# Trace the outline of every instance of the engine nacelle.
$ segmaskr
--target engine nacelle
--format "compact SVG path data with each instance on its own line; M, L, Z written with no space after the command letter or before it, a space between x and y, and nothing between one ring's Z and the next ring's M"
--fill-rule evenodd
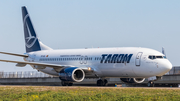
M59 79L65 81L76 82L80 82L84 80L85 75L84 71L80 68L76 67L68 67L70 68L65 68L60 71L59 74Z
M126 83L140 83L144 82L145 78L120 78L120 80Z

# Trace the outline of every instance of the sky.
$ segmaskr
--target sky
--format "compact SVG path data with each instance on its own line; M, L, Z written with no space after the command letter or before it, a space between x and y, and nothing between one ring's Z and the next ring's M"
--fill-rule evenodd
M173 66L180 66L180 52L180 47L179 43L180 35L180 5L180 0L13 0L0 0L0 51L6 52L10 52L24 54L25 52L25 45L22 20L21 7L26 6L30 15L32 21L36 31L41 41L48 46L54 49L73 49L98 47L102 48L111 47L142 47L154 49L161 52L164 46L168 60L169 59ZM0 62L0 71L8 72L31 71L36 71L29 66L23 67L16 67L14 63L6 63ZM23 58L19 57L11 56L0 54L0 59L5 59L12 60L23 61Z

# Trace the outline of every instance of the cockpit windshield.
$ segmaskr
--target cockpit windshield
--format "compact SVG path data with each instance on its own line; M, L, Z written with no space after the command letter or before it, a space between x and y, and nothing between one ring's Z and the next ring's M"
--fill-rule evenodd
M152 59L156 59L156 57L154 56L150 56L147 58Z
M162 56L156 56L156 58L162 59L164 57Z
M166 59L166 56L162 56L158 55L158 56L153 55L149 55L149 57L148 58L153 60L154 59Z

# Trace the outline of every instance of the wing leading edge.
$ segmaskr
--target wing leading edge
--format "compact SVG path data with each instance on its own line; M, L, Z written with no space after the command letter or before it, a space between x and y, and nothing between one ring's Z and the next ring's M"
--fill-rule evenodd
M60 68L69 67L73 67L71 66L67 66L65 65L61 66L63 65L53 64L44 63L34 62L28 62L16 61L8 60L4 60L0 59L0 61L5 62L17 63L22 64L36 65L42 66L56 68Z
M17 66L21 66L20 67L26 66L26 64L38 66L42 68L42 67L46 68L47 67L53 68L56 72L58 72L62 69L64 68L75 67L75 66L68 65L64 65L52 64L46 63L32 62L27 62L19 61L5 60L0 59L1 62L6 62L17 63L16 67ZM94 69L89 67L81 67L83 68L79 67L80 68L83 70L84 70L85 73L89 73L87 72L91 73L95 70Z
M20 54L12 53L4 52L0 52L1 54L5 54L10 55L23 57L28 57L28 55Z

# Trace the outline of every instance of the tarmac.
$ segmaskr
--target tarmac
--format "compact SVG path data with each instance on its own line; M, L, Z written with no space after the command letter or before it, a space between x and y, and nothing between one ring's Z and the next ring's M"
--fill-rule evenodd
M58 77L33 77L29 78L0 78L0 85L26 85L43 86L61 86L61 79L60 81ZM154 82L156 87L178 87L180 83L180 75L164 75L162 79ZM148 80L146 79L143 83L137 84L128 84L121 81L120 78L108 78L108 87L115 87L116 84L119 87L147 87ZM96 87L96 83L98 79L98 78L96 79L85 79L81 82L75 82L74 81L73 86L78 86L82 87L86 86L91 87Z
M115 89L113 88L118 89L127 89L131 88L136 89L142 88L143 89L174 89L178 90L176 89L180 90L180 88L178 87L125 87L119 86L115 87L111 86L100 86L102 87L98 86L39 86L31 85L33 86L25 85L0 85L0 87L15 87L19 88L24 87L43 87L47 88L45 87L51 88L55 88L53 87L58 88L98 88L99 89L110 88Z

